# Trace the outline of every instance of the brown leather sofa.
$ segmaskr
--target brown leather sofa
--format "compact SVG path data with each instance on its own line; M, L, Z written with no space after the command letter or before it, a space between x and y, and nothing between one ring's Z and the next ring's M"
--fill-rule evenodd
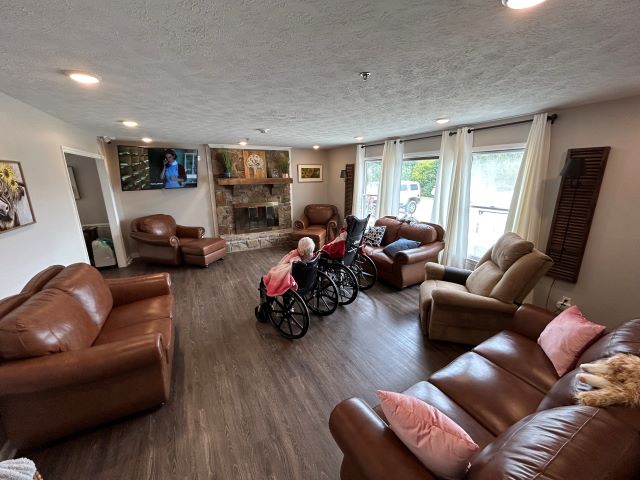
M310 237L316 245L316 249L320 249L326 243L331 242L337 235L339 220L338 210L336 206L327 204L310 204L305 207L303 216L294 222L294 230L291 235L291 239L296 242L303 237Z
M399 220L393 216L384 216L375 222L375 226L387 226L380 247L367 246L366 251L377 267L378 273L378 278L397 288L402 288L420 283L424 280L424 266L426 262L436 261L440 251L444 249L444 230L440 225L424 222L407 223ZM421 246L417 248L400 252L393 258L384 253L383 248L400 238L404 238L421 242Z
M174 299L170 289L170 277L165 273L128 278L104 280L97 270L86 264L76 264L66 267L52 266L36 275L19 294L0 301L0 419L9 440L14 447L23 450L136 412L148 410L169 400L174 342Z
M139 257L148 262L171 265L179 265L183 262L190 264L206 267L213 262L222 258L226 255L226 242L223 238L203 237L205 231L203 227L192 227L177 225L173 217L161 214L157 214L138 218L132 221L130 236L137 242Z
M429 262L425 266L426 278L420 288L419 300L420 308L420 320L422 331L432 339L476 345L493 335L507 328L516 310L543 275L549 270L553 263L551 258L534 248L533 243L523 239L514 233L505 233L498 240L480 259L473 271L453 268Z
M611 480L640 478L640 408L621 407L598 408L575 405L574 394L576 387L587 388L576 380L579 367L559 379L553 366L535 341L554 314L532 305L519 308L510 327L461 356L425 381L416 384L404 392L435 406L461 426L480 447L465 478L469 480L523 479L603 479ZM379 407L372 409L362 400L353 397L337 405L330 417L330 429L344 456L341 471L342 480L386 479L423 480L436 478L402 443L388 426ZM579 359L579 364L621 353L640 355L640 320L633 320L624 324L592 345Z

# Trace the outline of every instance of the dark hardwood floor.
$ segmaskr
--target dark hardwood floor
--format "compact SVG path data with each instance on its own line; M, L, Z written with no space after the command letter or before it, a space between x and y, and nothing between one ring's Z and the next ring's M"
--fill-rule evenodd
M258 301L257 286L260 276L284 254L281 248L235 253L205 269L186 267L170 269L176 301L176 345L172 399L161 408L90 431L27 454L35 461L46 480L71 479L338 479L342 455L328 431L328 417L333 407L344 398L358 396L375 405L377 388L400 391L425 378L463 352L465 347L427 342L420 332L417 307L418 287L397 291L382 284L359 296L355 302L324 318L312 317L308 334L297 342L283 339L270 324L256 323L253 310ZM107 277L127 276L168 270L164 268L135 264L129 268L104 272Z

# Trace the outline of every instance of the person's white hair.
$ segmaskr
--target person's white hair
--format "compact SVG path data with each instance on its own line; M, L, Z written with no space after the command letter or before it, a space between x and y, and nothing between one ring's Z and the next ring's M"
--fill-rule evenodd
M308 237L304 237L299 240L298 244L297 249L299 253L302 258L308 258L312 257L315 249L315 245L312 239Z

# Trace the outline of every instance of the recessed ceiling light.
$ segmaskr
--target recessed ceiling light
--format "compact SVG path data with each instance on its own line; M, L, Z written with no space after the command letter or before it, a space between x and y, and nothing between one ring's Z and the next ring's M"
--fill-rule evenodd
M362 136L357 136L353 138L357 141L361 141L365 138Z
M73 80L79 83L84 84L96 84L100 82L100 78L97 76L92 74L80 72L72 71L74 72L67 72L67 75Z
M311 147L315 150L317 150L321 147L318 145L313 145L313 147Z
M138 126L138 123L134 121L129 120L125 120L121 122L124 126L131 128Z
M141 140L146 143L151 143L152 141L152 139L148 137L143 137Z
M448 118L438 118L440 119L436 119L436 123L439 124L445 124L449 122L451 120Z
M248 142L248 139L244 139L239 142L239 145L244 146L246 146Z
M532 7L538 5L542 3L547 0L502 0L503 5L513 9L524 9Z

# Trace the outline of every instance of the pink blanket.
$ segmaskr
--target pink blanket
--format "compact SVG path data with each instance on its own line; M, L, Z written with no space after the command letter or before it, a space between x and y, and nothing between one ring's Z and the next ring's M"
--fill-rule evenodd
M277 265L271 268L267 274L262 277L264 283L267 291L267 295L272 297L281 295L290 289L296 291L298 290L298 286L291 274L291 264L296 261L301 261L301 258L297 249L294 249L282 258Z

